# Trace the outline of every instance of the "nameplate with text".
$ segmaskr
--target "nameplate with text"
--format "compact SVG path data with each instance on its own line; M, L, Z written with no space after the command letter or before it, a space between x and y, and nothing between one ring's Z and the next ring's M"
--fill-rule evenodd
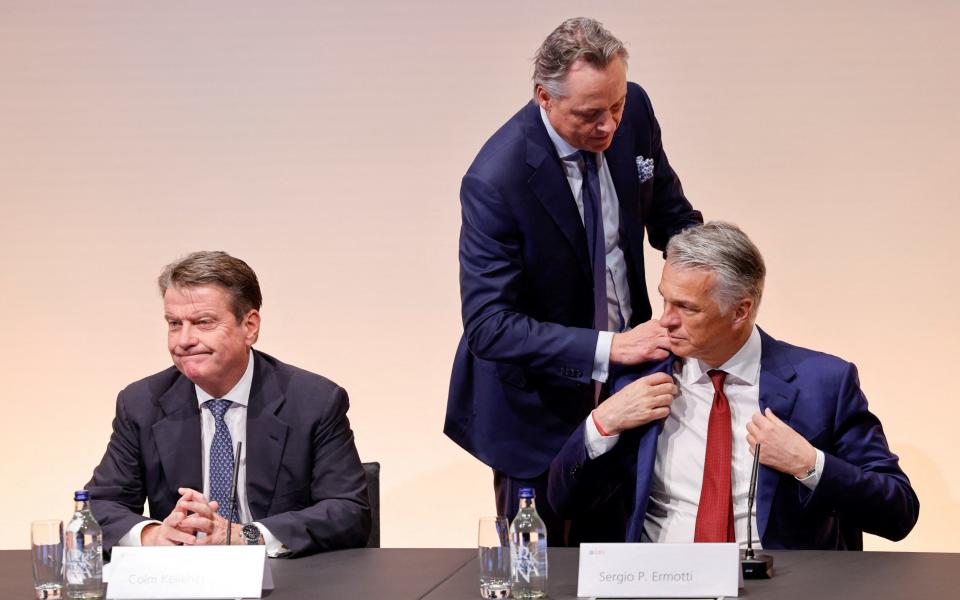
M160 600L193 599L261 598L263 587L269 577L267 573L265 546L247 546L222 546L114 547L110 564L105 567L104 578L108 583L107 600Z
M707 543L685 544L650 543L615 544L610 543L585 543L580 545L578 588L578 597L623 598L674 598L737 597L740 572L739 549L736 543Z

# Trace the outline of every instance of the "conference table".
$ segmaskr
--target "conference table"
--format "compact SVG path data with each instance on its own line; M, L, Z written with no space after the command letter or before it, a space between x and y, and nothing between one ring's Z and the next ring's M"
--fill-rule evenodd
M338 598L355 599L375 599L478 600L479 594L477 552L472 549L356 549L328 553L292 560L270 559L275 586L265 597L271 600ZM960 553L836 552L814 551L769 551L775 560L775 577L769 580L747 580L739 596L746 598L788 600L834 599L855 600L960 598ZM33 596L30 554L25 550L0 550L0 598L29 600ZM549 597L555 600L576 598L578 562L578 549L557 548L549 550Z

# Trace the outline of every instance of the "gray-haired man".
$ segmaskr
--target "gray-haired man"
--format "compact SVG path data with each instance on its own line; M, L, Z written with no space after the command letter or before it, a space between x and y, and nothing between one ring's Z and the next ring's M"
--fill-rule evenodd
M663 150L659 127L645 91L626 80L627 52L623 44L593 19L579 18L564 22L546 38L535 56L533 99L494 134L479 153L463 179L461 193L460 279L464 330L454 361L444 430L456 443L493 468L498 514L512 516L517 512L519 487L536 488L538 509L546 522L551 545L603 538L603 524L567 524L556 516L545 497L548 465L565 440L595 405L612 364L637 364L667 356L667 330L652 320L643 267L645 229L653 246L661 250L673 234L702 220L683 195L682 187Z
M590 513L599 502L614 497L622 499L622 540L665 542L746 542L748 526L764 547L803 549L861 549L863 531L898 541L915 525L920 504L894 454L890 452L878 418L869 411L854 365L838 358L774 340L755 325L765 278L765 264L755 245L734 225L710 223L681 232L670 241L659 289L665 304L660 322L668 331L672 357L628 379L635 379L594 410L567 441L550 468L550 499L563 514ZM747 512L753 448L761 445L757 497L753 514Z

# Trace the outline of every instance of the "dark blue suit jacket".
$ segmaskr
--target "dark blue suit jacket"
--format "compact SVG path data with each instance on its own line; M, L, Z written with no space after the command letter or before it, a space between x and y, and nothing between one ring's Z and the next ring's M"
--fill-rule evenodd
M324 550L365 546L371 527L365 477L347 418L348 400L345 390L325 378L283 363L254 350L254 375L247 409L246 454L247 497L252 516L290 549L293 556ZM194 384L173 367L132 384L119 393L111 438L104 456L88 485L93 513L104 530L104 547L110 549L130 528L146 518L142 516L145 499L152 517L161 520L171 513L179 497L177 487L203 490L201 418Z
M534 477L545 473L556 452L593 405L592 368L598 333L593 328L592 275L584 228L560 160L542 122L538 105L531 102L499 129L483 147L463 179L461 189L460 282L464 331L453 364L444 432L473 455L498 470L515 477ZM660 130L645 91L630 82L623 118L605 155L615 185L620 207L620 244L625 255L632 300L632 325L645 321L651 314L644 276L643 259L644 229L649 233L651 244L662 251L671 235L703 220L689 204L661 146ZM637 156L655 160L654 178L640 184L636 162Z
M862 549L862 531L898 541L907 535L918 519L919 503L906 475L898 466L898 457L889 450L879 419L869 411L866 399L860 389L856 366L836 357L779 342L761 331L762 340L759 405L762 411L768 408L825 454L825 464L819 483L813 493L792 476L761 466L758 478L756 509L758 532L763 548L816 549ZM652 479L658 439L664 423L660 420L622 434L615 449L591 461L585 451L583 424L572 434L551 465L549 498L555 509L567 515L587 510L610 495L622 494L629 513L625 515L625 541L640 541ZM660 371L672 373L672 358L645 372L618 380L618 388L646 374ZM744 443L742 434L734 432L734 443Z

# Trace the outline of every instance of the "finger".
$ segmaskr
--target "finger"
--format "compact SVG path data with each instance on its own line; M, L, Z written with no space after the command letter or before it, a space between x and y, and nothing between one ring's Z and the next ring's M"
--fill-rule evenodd
M771 421L776 424L783 424L783 421L776 416L770 408L766 408L764 415Z
M661 395L654 396L651 404L649 405L653 408L658 408L667 407L671 406L674 399L674 396L671 394L659 394Z
M749 436L753 436L755 439L759 434L759 430L756 425L752 422L748 422L746 426L747 431Z
M746 440L750 452L752 456L755 452L756 444L757 446L755 437L747 433Z
M666 359L669 355L669 352L666 348L669 346L666 344L660 344L659 347L650 352L650 360L654 360L658 361Z
M208 503L204 502L187 502L180 500L178 505L193 513L209 518L211 518L214 511Z
M180 522L177 526L178 530L194 533L198 531L208 534L212 533L214 529L214 522L210 519L195 515L191 515Z
M206 497L202 493L191 488L178 488L178 493L180 493L182 497L186 497L187 500L193 500L207 502Z
M655 420L665 419L670 413L669 407L658 407L650 410L648 414L650 419L646 422L656 421Z
M194 545L197 540L193 535L175 528L164 528L161 532L161 538L169 541L174 544L179 543L186 545Z
M751 423L755 425L758 429L769 424L769 420L761 413L759 412L754 414L751 418Z
M655 385L649 386L649 393L652 395L659 395L666 394L675 395L676 391L676 387L672 380Z
M670 375L664 372L657 372L641 378L634 383L644 382L648 386L652 387L658 385L668 383L672 383L673 379Z

